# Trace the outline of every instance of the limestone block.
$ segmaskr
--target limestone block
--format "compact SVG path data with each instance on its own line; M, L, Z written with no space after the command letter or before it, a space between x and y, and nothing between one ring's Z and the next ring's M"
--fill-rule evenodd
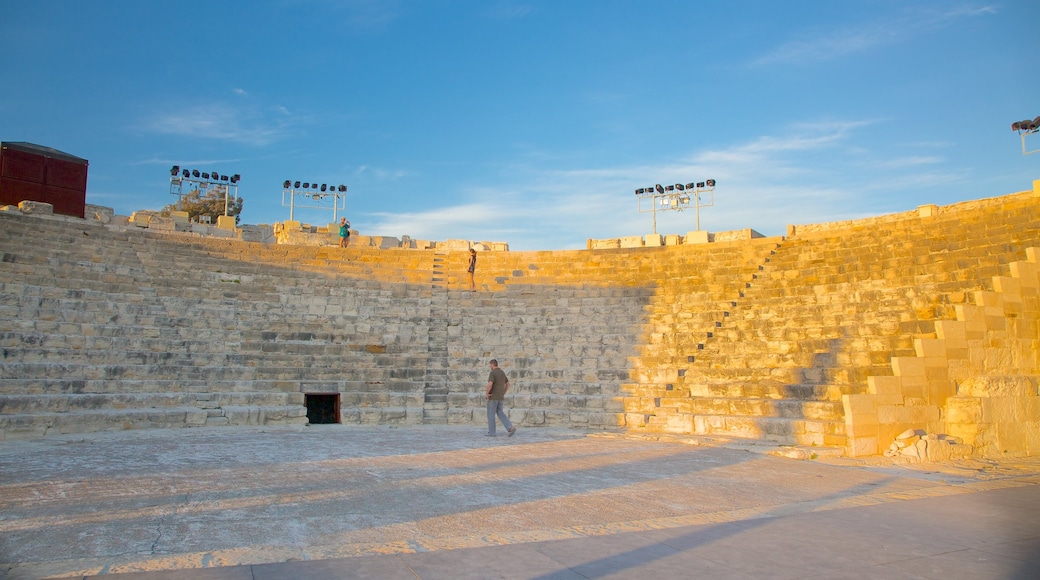
M842 402L843 408L846 417L855 416L864 416L877 417L878 409L876 398L874 395L864 394L858 395L842 395Z
M114 215L114 208L90 204L86 204L85 209L85 214L88 218L92 216L97 221L103 224L108 224L111 222Z
M962 349L966 342L966 325L961 321L941 320L943 321L936 321L935 326L937 338L947 341L950 346L955 346Z
M177 231L176 222L173 218L159 215L153 215L148 222L148 228L153 230L170 232L171 231Z
M663 245L663 238L661 234L647 234L645 237L645 246L650 247L658 247Z
M977 376L961 381L957 386L957 395L967 397L1038 397L1038 388L1029 377L1019 376Z
M933 204L927 204L925 205L918 206L918 215L922 218L935 216L939 214L939 209L937 205Z
M172 219L174 223L186 224L190 223L190 214L185 211L170 211L170 219Z
M705 230L699 230L697 231L692 231L688 232L685 238L685 244L704 244L709 243L709 232Z
M1025 293L1036 292L1040 284L1040 277L1036 264L1031 262L1014 262L1010 264L1010 272L1019 280L1021 290Z
M916 357L892 357L892 367L895 375L901 377L909 377L918 376L923 377L925 374L925 362L922 358Z
M945 417L948 425L968 425L980 423L983 415L981 399L974 397L952 397L946 400L945 411Z
M135 212L130 216L129 220L132 225L143 228L147 228L151 219L154 214L151 212Z
M875 437L861 437L857 438L849 438L847 446L848 454L852 457L858 457L876 455L879 453L878 439Z
M665 246L673 246L680 245L681 241L681 237L676 234L670 234L665 236L664 241Z
M595 250L598 249L616 249L620 247L620 241L617 237L612 239L607 239L599 240L589 239L587 244L589 249Z
M934 361L931 364L936 364L934 360L939 360L944 361L940 364L945 364L944 359L946 355L946 344L944 340L940 339L920 338L914 339L915 351L918 357L930 358Z
M1020 407L1017 403L1016 399L1011 397L988 397L977 399L981 402L982 416L981 423L1014 423L1019 420L1018 413Z
M1018 277L1002 276L995 276L992 278L993 282L994 290L1002 294L1002 304L1006 310L1008 301L1021 302L1022 282Z
M221 229L226 230L233 230L237 228L236 220L235 216L218 216L216 226Z
M643 240L642 236L628 236L620 238L619 243L619 248L634 248L643 247Z
M879 425L876 420L873 422L854 422L851 424L846 424L846 434L850 439L867 437L877 440L880 434Z
M18 208L22 213L36 215L53 215L53 205L48 203L28 200L25 200L18 203Z

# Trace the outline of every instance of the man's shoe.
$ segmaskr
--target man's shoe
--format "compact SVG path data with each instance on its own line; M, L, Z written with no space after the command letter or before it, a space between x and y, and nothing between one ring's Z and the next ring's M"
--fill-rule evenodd
M486 432L485 437L493 437L497 436L495 434L487 433Z
M512 437L515 433L516 431L516 427L514 426L508 430L508 437Z

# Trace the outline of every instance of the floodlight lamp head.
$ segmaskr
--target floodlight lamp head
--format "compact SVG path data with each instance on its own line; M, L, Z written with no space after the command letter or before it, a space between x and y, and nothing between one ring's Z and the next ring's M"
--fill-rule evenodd
M196 178L199 178L200 176L200 172L196 169L192 171L192 176Z
M708 179L706 182L707 186L712 188L715 186L716 182L714 179Z
M290 180L286 180L284 181L283 182L283 189L289 189L291 185L291 181Z
M697 182L696 187L699 189L701 189L705 187L705 182Z
M297 180L297 181L294 182L294 188L298 188L297 189L301 187L301 182Z
M232 183L236 183L240 181L241 179L241 175L239 174L233 174L230 179Z
M201 175L202 179L206 179L207 181L210 177L210 174L207 172L203 172Z
M1013 123L1011 127L1013 131L1025 132L1030 133L1040 130L1040 116L1039 116L1032 120L1025 120Z
M681 191L685 190L685 186L684 185L680 183L676 183L674 187L678 190Z
M665 189L670 192L675 190L675 186L673 185L667 185Z
M189 178L191 174L189 170L185 169L182 172L182 176L185 178Z
M688 183L684 186L687 190L691 190L695 189L696 185L695 183Z
M635 190L635 194L637 195L641 195L644 194L644 188L639 188Z
M325 183L321 184L320 189L321 192L325 192L327 189L327 184L323 184Z
M659 193L663 193L664 192L664 188L659 184L656 184L655 186L655 190Z
M173 165L170 171L170 173L172 177L176 177L180 172L180 167L177 165Z
M345 185L340 185L339 187L339 191L342 192L346 192L348 189L349 188Z
M309 189L310 185L310 183L308 182L304 182L302 187L304 188L302 189Z

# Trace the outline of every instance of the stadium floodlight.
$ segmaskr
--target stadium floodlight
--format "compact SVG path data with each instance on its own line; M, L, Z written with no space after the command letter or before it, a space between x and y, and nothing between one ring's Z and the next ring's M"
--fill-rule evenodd
M1026 137L1040 132L1040 115L1032 120L1024 120L1012 123L1011 129L1018 132L1020 136L1022 144L1022 151L1023 155L1028 155L1034 153L1040 152L1040 149L1027 150L1026 141Z
M230 208L230 201L232 197L237 198L237 181L240 176L236 174L231 178L216 171L210 172L202 172L197 169L182 169L180 165L173 165L170 170L170 193L179 197L178 203L182 203L191 192L196 192L201 195L211 191L224 194L225 200L225 208L224 215L227 216Z
M692 204L696 209L696 228L700 231L699 211L701 207L709 207L714 205L714 187L716 182L713 178L702 182L677 183L665 186L657 184L652 187L640 188L634 190L638 198L640 213L653 213L653 233L657 234L656 227L656 212L668 210L682 211ZM701 198L702 193L711 193L710 202L704 203ZM644 209L644 203L650 206Z
M337 212L345 209L345 194L349 188L345 185L338 185L308 180L304 182L297 180L284 180L283 185L283 205L290 208L290 221L294 221L294 212L296 207L315 209L331 209L333 213L333 222L338 219Z

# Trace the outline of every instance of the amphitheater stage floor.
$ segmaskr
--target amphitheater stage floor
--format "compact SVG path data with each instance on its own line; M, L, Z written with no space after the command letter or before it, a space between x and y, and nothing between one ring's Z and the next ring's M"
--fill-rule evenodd
M1006 578L1040 578L1040 461L1034 458L919 465L845 459L794 460L769 455L761 448L692 439L630 437L522 427L515 437L487 438L474 426L365 427L331 425L306 427L224 428L116 432L0 442L0 578L119 576L126 579L475 578Z

